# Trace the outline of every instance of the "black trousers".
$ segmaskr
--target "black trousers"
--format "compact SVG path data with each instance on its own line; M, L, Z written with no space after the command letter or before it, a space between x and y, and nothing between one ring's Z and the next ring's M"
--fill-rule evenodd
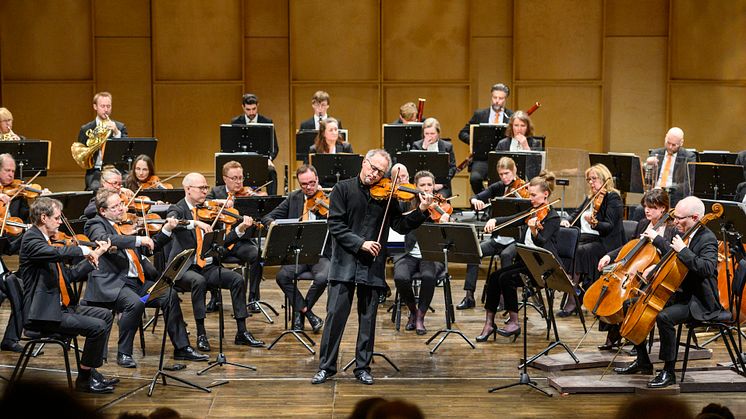
M200 268L196 265L192 265L184 274L180 280L176 282L176 288L180 290L191 290L191 295L194 314L196 320L204 319L206 315L205 299L207 288L215 288L230 289L234 318L237 319L243 319L249 316L246 307L246 291L243 279L240 274L229 269L218 267L214 262L204 268Z
M511 265L514 255L503 255L503 250L507 247L498 243L491 237L482 241L480 244L483 256L490 256L500 254L501 266L506 266ZM479 264L467 264L466 274L464 286L464 290L475 291L478 277L479 268Z
M445 270L444 263L424 260L406 254L396 261L394 265L394 280L401 299L407 305L416 303L414 292L412 285L412 277L416 272L420 272L421 276L420 292L419 296L418 309L423 312L427 310L432 301L438 275L442 275Z
M262 276L262 267L259 261L259 255L258 248L253 242L247 241L239 241L226 255L226 257L233 257L239 260L241 264L246 265L249 269L249 300L252 301L259 299L259 295Z
M488 165L487 161L481 161L474 160L472 163L469 181L474 194L478 194L484 190L483 180L487 180L488 174Z
M266 188L268 195L276 195L277 189L277 172L275 167L273 166L268 166L268 181L272 181Z
M83 351L81 358L81 364L89 367L96 368L100 367L103 363L103 357L105 352L108 339L108 334L112 327L113 317L110 310L104 308L87 306L75 306L77 307L66 308L62 310L62 319L58 328L49 331L56 332L68 335L80 335L86 338Z
M492 273L492 277L488 283L485 301L485 309L496 313L501 295L503 299L505 309L514 312L518 312L518 300L516 288L524 284L518 274L525 273L529 273L522 259L516 260L514 264L512 261L517 253L515 244L513 243L506 248L501 254L511 257L511 263L504 265L498 270Z
M357 339L355 360L356 364L355 371L363 370L370 371L369 365L372 360L375 336L376 316L379 296L383 288L348 282L330 281L328 287L327 315L319 352L320 368L333 374L337 372L337 362L341 340L351 308L355 291L357 287L358 311L358 320L359 326Z
M295 310L298 311L305 307L310 311L326 289L330 262L328 258L322 256L317 264L311 265L298 265L298 274L311 271L314 276L313 281L307 292L305 299L297 288L293 286L293 279L295 275L295 265L284 265L278 272L276 278L276 282L290 302Z

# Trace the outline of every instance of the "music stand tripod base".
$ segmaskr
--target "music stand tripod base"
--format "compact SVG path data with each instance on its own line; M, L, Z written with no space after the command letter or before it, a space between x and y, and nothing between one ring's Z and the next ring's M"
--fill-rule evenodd
M375 350L372 354L372 358L373 357L371 362L374 362L375 357L377 356L382 358L386 361L398 372L400 372L400 370L396 364L385 354L380 352L375 352ZM355 358L354 358L348 362L343 368L343 371L347 371L355 362Z

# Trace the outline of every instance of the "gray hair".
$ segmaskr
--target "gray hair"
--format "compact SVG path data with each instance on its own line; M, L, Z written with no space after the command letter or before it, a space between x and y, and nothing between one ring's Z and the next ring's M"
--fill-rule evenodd
M47 197L39 197L31 204L29 216L30 220L33 224L38 226L42 224L41 219L43 215L50 217L53 215L55 209L63 210L63 204L59 200Z
M365 158L365 159L369 159L376 155L379 155L384 157L387 161L387 166L385 170L386 171L388 172L391 166L392 162L391 156L390 155L386 150L382 149L371 149L366 153Z

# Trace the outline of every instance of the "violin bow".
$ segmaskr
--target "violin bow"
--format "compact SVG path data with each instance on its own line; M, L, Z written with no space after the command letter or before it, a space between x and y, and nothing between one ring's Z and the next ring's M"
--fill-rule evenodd
M163 182L165 182L181 175L182 173L180 170L179 172L162 180L160 180L156 183L158 184L162 186L163 186Z
M607 179L599 190L599 191L594 194L594 195L573 220L570 224L570 225L574 225L580 218L585 211L594 203L595 199L606 187L610 179Z
M38 171L33 177L26 182L22 182L19 186L17 191L10 198L10 200L20 195L21 190L25 189L26 186L34 181L42 172ZM11 204L9 200L8 205ZM4 224L3 227L4 229Z
M142 188L142 185L140 185L140 186L135 192L128 202L127 201L126 207L129 207L134 201L137 195L141 192Z
M380 245L383 229L386 224L386 219L395 190L396 191L400 169L401 168L397 168L397 172L395 176L393 176L393 180L391 192L387 202L384 214L383 221L381 225L377 239L377 241Z

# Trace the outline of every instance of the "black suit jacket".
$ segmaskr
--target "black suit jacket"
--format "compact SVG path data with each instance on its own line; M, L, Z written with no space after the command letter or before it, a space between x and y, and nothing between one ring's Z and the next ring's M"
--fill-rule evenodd
M696 156L693 152L689 151L682 147L677 153L673 169L671 198L671 206L673 207L677 202L685 197L690 195L690 191L688 179L688 170L687 163L692 162L696 162ZM666 152L666 148L656 148L650 154L650 156L657 156L659 163L659 176L663 169L663 164Z
M746 194L746 182L742 182L737 186L736 195L734 199L734 201L739 202L743 202Z
M596 215L598 223L595 230L599 232L604 248L607 253L622 246L624 242L624 234L622 218L623 218L623 203L619 194L611 192L606 194L602 202ZM581 206L574 211L570 216L569 222L575 219L583 208L587 205L590 198L586 197ZM577 221L574 225L580 227L581 221L579 217Z
M269 213L262 218L262 224L269 226L274 220L289 219L300 219L305 210L305 196L302 190L298 189L289 193L286 199L283 201ZM324 248L323 256L330 258L331 256L331 239L328 234L326 244ZM316 214L316 219L325 219L326 217Z
M506 185L502 181L498 181L491 184L485 189L479 193L472 196L470 200L475 198L481 201L486 203L490 200L497 197L501 197L505 195L506 189Z
M456 164L455 155L453 149L453 144L449 142L442 139L439 139L437 143L438 148L438 152L445 152L449 154L449 169L447 179L448 188L450 189L451 180L456 173ZM420 150L424 150L423 145L424 139L415 141L412 145L411 150L415 151Z
M490 107L482 109L476 110L471 118L467 124L460 130L459 134L459 138L463 143L469 144L470 125L475 125L485 123L489 123ZM514 112L506 108L504 111L502 121L499 122L507 124L509 121L510 115L511 117Z
M171 251L168 259L171 260L182 251L186 249L196 249L197 246L196 229L191 229L184 227L178 227L172 231L172 242ZM173 217L180 220L193 220L193 214L184 198L170 206L167 212L167 217ZM225 247L235 243L240 239L234 228L233 228L226 236ZM247 230L242 237L246 237L251 233ZM217 263L213 258L213 264Z
M740 165L744 167L744 181L746 181L746 150L739 152L736 160L735 164Z
M501 139L498 143L496 147L496 151L509 151L512 138L505 138ZM532 137L527 137L527 141L531 150L537 150L541 147L539 141Z
M276 134L276 126L273 133L274 135L274 141L273 150L270 156L271 161L275 159L279 151L279 147ZM236 125L246 125L245 115L242 114L235 117L231 120L231 124ZM265 124L272 124L273 123L272 119L266 117L258 113L257 118L257 122Z
M78 136L77 141L83 144L86 144L87 140L86 132L90 129L94 129L96 126L96 119L87 123L81 126ZM124 123L117 121L112 120L116 125L117 129L121 132L121 138L128 137L128 133L127 128ZM99 150L94 156L94 162L98 158ZM88 169L86 173L93 171L95 169Z
M306 120L302 121L300 126L300 130L315 130L316 128L315 120L315 116L312 116L312 117ZM342 121L338 119L337 118L338 124L338 129L342 129Z
M228 193L225 185L220 185L212 188L210 192L208 193L206 198L207 200L216 199L228 199ZM240 237L237 241L251 241L251 238L254 237L255 231L255 227L253 226L245 231L245 234Z
M335 153L353 153L352 145L348 142L335 143ZM308 155L312 154L317 153L316 150L315 144L313 144L309 147ZM304 164L308 164L309 159L307 155L304 160Z

